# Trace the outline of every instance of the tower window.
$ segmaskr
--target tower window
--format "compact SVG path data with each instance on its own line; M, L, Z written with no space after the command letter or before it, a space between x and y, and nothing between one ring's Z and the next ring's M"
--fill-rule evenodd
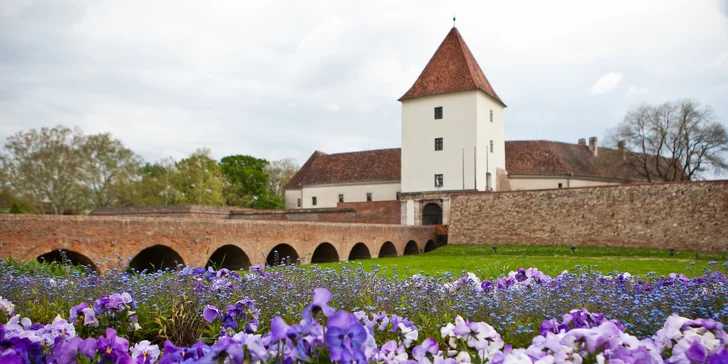
M492 139L490 142L490 153L493 153L494 151L494 143Z
M396 200L400 200L401 196L401 192L396 192Z
M317 205L317 198L318 197L314 196L312 198L312 205L315 206Z
M435 187L443 187L443 174L435 174Z
M298 198L297 201L297 207L301 207L302 203L301 198Z
M442 119L443 117L443 107L439 106L441 107L435 107L434 112L434 118L437 119Z
M339 202L342 203L344 202L344 194L340 194L338 195L339 197Z
M372 201L372 193L367 193L367 195L366 193L367 201Z
M558 188L563 188L563 184L562 183L558 183Z
M435 138L435 151L439 151L443 150L443 138Z
M493 122L493 111L491 108L490 113L490 122Z

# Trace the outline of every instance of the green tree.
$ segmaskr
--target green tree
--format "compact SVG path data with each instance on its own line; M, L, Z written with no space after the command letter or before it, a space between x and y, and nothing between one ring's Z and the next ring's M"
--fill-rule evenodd
M141 175L141 169L142 159L129 149L124 146L121 141L112 137L110 133L87 136L83 148L86 159L82 169L82 181L89 190L89 197L92 206L96 208L122 204L133 182L138 181Z
M226 188L225 198L228 205L259 208L256 206L268 199L268 191L267 187L268 177L265 171L268 161L250 156L244 155L233 155L222 158L220 162L221 169L229 184Z
M7 138L3 152L0 156L0 179L10 187L12 194L22 200L32 201L36 209L42 213L62 214L67 209L78 211L87 209L84 186L80 183L83 165L85 161L83 147L85 139L80 129L73 130L62 126L51 128L32 129L26 132L21 131Z
M147 163L142 167L140 180L133 183L125 189L122 205L145 205L150 206L185 204L185 197L183 193L176 188L178 176L175 161L170 158L166 158L154 163Z
M284 187L298 171L299 167L292 158L273 161L264 169L268 177L268 182L267 184L270 194L277 197L282 201L284 201Z
M211 158L209 149L199 149L191 155L191 156L176 163L176 172L173 179L173 186L183 194L185 203L189 204L208 205L224 205L225 201L223 192L226 184L226 181L219 164L215 160Z
M17 202L13 202L8 212L8 213L13 214L22 214L23 212L20 206Z

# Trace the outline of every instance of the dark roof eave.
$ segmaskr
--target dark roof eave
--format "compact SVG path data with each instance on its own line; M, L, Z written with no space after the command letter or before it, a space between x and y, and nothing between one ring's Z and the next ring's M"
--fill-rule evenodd
M329 181L309 183L302 183L301 186L311 186L329 184L339 184L354 183L377 182L400 182L402 179L372 179L370 180L357 180L335 181L333 182ZM293 186L284 186L284 189L299 189L298 185Z
M460 92L478 90L482 92L494 101L501 105L505 108L507 105L501 101L498 97L495 97L487 92L481 88L477 87L473 88L449 91L438 93L436 93L418 96L412 96L406 97L407 93L398 99L399 102L410 100L423 97L443 95L448 94Z

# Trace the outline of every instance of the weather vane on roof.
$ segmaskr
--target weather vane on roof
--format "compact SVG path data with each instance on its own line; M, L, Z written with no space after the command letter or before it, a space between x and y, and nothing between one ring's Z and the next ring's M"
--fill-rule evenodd
M453 27L455 27L456 17L454 12L453 17Z

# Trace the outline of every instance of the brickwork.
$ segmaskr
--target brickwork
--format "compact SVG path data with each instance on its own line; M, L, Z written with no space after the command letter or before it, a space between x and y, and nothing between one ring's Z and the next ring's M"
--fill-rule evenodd
M103 216L0 215L0 259L11 257L23 260L30 260L49 252L62 249L80 253L95 262L105 258L115 259L117 254L123 257L133 257L146 248L158 245L166 246L177 252L186 265L203 266L219 247L231 244L242 249L252 263L263 262L274 247L279 244L289 244L305 262L309 262L316 247L323 242L329 242L335 247L340 260L346 260L355 244L359 242L365 243L372 257L377 257L384 242L393 242L398 255L402 255L408 242L414 240L422 252L428 240L435 238L434 227L409 227L396 225L319 223L195 219Z
M123 216L130 217L134 216L141 217L161 217L184 218L217 219L227 219L233 210L231 207L195 205L173 205L171 206L144 206L120 207L98 208L90 213L94 216ZM253 209L236 209L239 211L249 211Z
M318 208L296 209L266 210L245 209L214 206L183 205L179 206L151 206L108 208L102 208L94 210L91 215L96 216L154 217L210 219L222 219L272 221L332 222L345 223L400 224L400 201L373 201L367 202L339 203L336 208Z
M449 244L567 244L615 247L636 247L724 252L728 251L728 181L707 181L705 182L637 184L585 188L500 192L454 195L451 204L451 222L449 228Z

